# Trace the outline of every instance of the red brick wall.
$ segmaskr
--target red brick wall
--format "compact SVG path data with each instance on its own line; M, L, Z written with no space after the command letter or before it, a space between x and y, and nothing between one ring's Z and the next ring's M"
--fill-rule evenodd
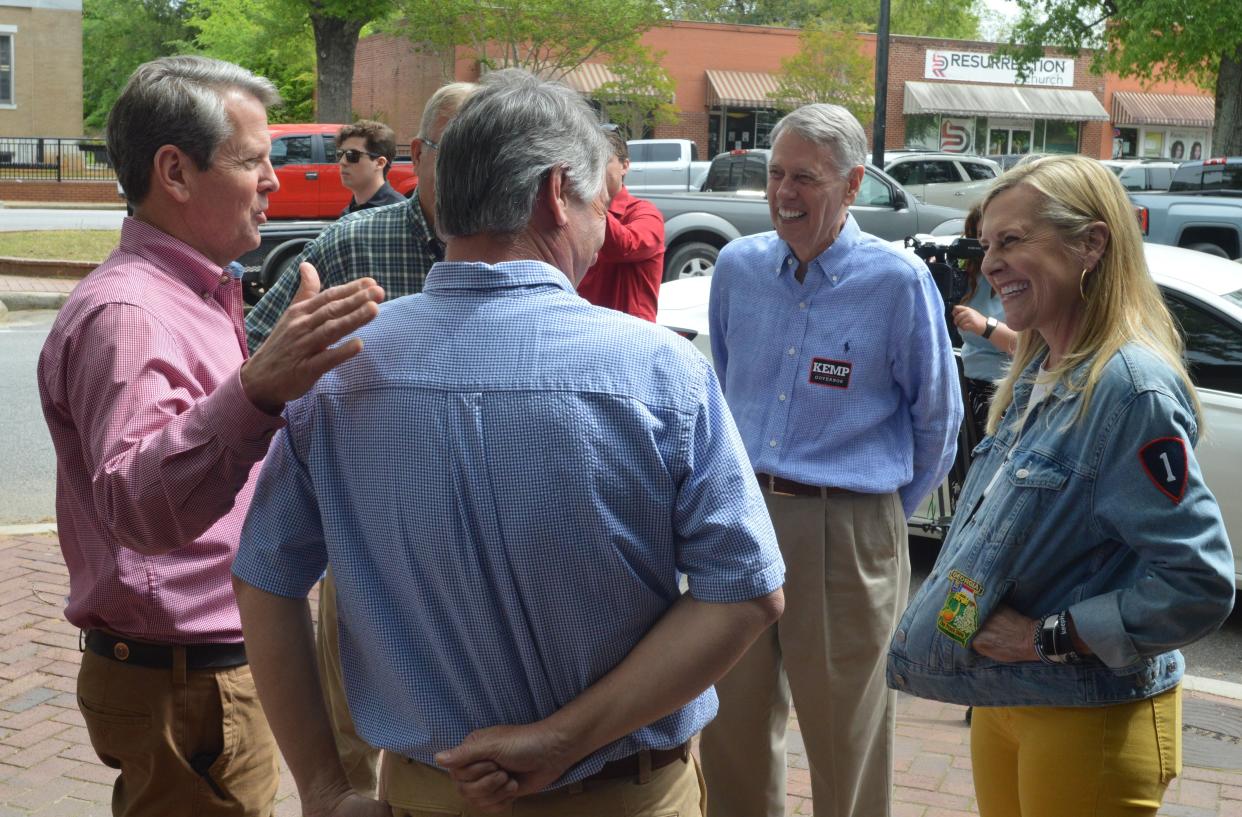
M688 139L696 143L700 159L708 159L706 152L708 144L709 132L709 114L704 110L696 112L682 111L679 115L679 121L674 124L657 126L654 131L654 137L659 138L669 138Z
M356 54L353 87L353 107L357 117L379 119L394 129L398 145L407 145L417 134L424 105L437 88L453 80L451 63L439 51L419 50L408 38L385 34L367 37L359 41Z
M7 200L45 202L115 203L119 208L124 206L117 192L116 183L112 181L90 182L86 181L74 182L0 180L0 201Z

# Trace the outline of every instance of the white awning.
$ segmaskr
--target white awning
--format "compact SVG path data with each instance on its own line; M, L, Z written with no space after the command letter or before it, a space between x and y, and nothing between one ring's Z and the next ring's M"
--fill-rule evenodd
M946 114L1073 121L1109 121L1109 114L1091 91L1039 88L1021 86L993 86L944 83L905 82L903 113L909 114Z

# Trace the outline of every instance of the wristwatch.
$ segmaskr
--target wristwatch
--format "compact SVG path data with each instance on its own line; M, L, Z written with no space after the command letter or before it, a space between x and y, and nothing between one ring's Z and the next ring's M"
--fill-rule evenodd
M999 324L995 317L989 317L986 321L985 328L981 334L981 338L988 339Z

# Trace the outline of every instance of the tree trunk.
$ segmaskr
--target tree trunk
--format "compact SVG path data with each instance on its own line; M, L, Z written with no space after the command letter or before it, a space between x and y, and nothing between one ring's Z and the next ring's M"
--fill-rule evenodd
M1230 51L1222 54L1216 87L1215 108L1215 122L1212 143L1212 156L1235 156L1242 155L1242 92L1238 92L1242 85L1242 45Z
M316 121L323 123L348 123L353 121L352 88L356 49L360 30L366 21L338 19L312 11L311 18L315 39L317 63L316 94Z

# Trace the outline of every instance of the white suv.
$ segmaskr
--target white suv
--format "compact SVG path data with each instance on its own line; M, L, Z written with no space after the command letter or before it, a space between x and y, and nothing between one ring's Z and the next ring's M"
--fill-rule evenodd
M1102 163L1116 174L1124 187L1129 192L1156 191L1168 191L1175 171L1182 163L1174 161L1156 161L1132 159L1133 160L1103 160Z
M993 181L1002 172L996 162L978 156L926 151L886 151L884 169L922 202L967 210L982 198Z

